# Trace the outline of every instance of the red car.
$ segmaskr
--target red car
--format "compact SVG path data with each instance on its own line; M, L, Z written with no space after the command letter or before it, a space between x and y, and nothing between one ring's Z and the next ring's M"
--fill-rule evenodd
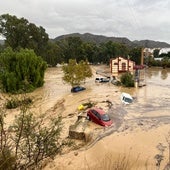
M96 123L103 126L111 126L113 122L110 118L108 114L103 110L98 108L92 108L88 110L87 115L87 119L90 120L91 120Z

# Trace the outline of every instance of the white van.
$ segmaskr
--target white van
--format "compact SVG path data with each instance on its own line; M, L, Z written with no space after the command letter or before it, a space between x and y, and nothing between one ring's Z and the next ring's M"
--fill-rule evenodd
M129 104L133 102L133 99L131 95L127 93L123 92L121 95L121 99L122 103L127 104Z

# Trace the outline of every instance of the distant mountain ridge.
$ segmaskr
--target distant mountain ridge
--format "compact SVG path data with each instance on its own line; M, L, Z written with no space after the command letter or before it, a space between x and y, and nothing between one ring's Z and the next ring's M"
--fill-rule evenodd
M104 43L110 41L112 41L116 43L122 43L128 46L133 47L141 47L139 46L146 48L166 48L170 47L170 44L166 43L167 42L162 42L150 40L143 40L137 41L139 40L131 41L125 37L109 37L101 35L96 35L88 33L81 34L79 33L71 33L73 34L68 34L59 36L54 39L51 40L56 41L58 41L64 39L68 37L80 37L83 41L96 43L97 44Z
M64 39L68 37L80 37L83 41L96 43L97 44L104 43L110 41L117 43L122 43L130 47L136 47L153 48L170 48L170 44L169 44L165 42L156 41L150 40L140 40L130 41L128 38L124 37L109 37L102 35L96 35L88 33L81 34L79 33L71 33L73 34L68 34L59 36L53 39L50 40L53 41L58 41ZM0 44L2 45L4 44L4 40L0 40Z

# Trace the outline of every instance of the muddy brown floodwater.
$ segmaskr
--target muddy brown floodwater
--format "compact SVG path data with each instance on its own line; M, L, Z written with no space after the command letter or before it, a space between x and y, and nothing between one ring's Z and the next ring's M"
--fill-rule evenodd
M52 72L58 70L57 79L56 83L50 90L55 90L51 95L56 94L56 99L50 99L54 104L58 96L65 99L65 109L62 114L66 116L70 113L74 112L79 104L88 100L101 102L108 100L113 103L112 111L123 116L123 120L117 130L108 136L102 138L88 149L80 149L76 155L74 151L61 156L56 156L56 159L48 165L45 169L58 169L69 170L76 169L74 170L83 169L101 169L100 162L107 157L116 158L121 155L128 155L133 163L133 167L130 169L146 169L146 165L149 170L154 169L156 161L153 157L160 152L155 147L160 143L161 143L167 146L166 137L170 128L170 77L170 69L152 68L146 69L146 86L139 88L124 88L115 86L110 83L98 84L94 83L95 77L100 76L95 74L97 70L104 70L109 69L104 66L96 66L92 67L94 74L92 78L87 80L84 86L88 89L80 93L74 94L70 94L70 86L61 84L63 83L59 77L60 69L49 69L48 71L51 72L48 77L50 82L50 76ZM121 92L126 92L131 94L135 99L133 104L124 107L120 101L120 96ZM168 161L168 151L166 148L164 161L161 163L162 169ZM48 82L44 87L44 91L46 87L46 93L48 97L51 92L48 93L49 87ZM93 129L98 128L98 126L90 122ZM77 118L73 117L74 121Z
M101 103L104 101L108 100L112 102L112 107L109 111L111 116L116 120L114 116L117 114L121 120L119 123L115 122L116 126L111 133L104 135L91 146L82 148L76 151L72 151L64 155L58 156L43 169L48 170L56 170L54 169L69 170L102 169L100 163L105 157L110 157L114 160L123 155L128 155L129 159L133 162L132 170L139 169L139 170L148 168L148 170L155 169L155 161L154 156L159 153L156 147L160 142L167 146L166 137L170 129L170 69L154 68L148 68L146 71L146 86L139 88L126 88L114 86L112 83L106 83L100 84L93 81L100 75L96 75L96 70L107 71L110 69L106 66L92 66L93 73L94 73L92 78L86 80L86 83L83 85L87 90L74 94L70 92L71 87L62 81L62 73L61 68L48 68L45 75L45 82L44 86L29 94L34 98L34 102L33 111L38 115L42 113L47 113L51 117L62 113L64 125L62 136L67 138L69 125L73 124L77 118L77 107L82 103L89 101L93 101ZM132 95L135 99L131 105L123 105L120 100L120 95L122 92L126 92ZM168 149L166 149L164 154L165 156L161 164L162 169L168 161ZM99 129L103 128L91 122L89 122L91 129ZM6 118L12 120L10 116Z

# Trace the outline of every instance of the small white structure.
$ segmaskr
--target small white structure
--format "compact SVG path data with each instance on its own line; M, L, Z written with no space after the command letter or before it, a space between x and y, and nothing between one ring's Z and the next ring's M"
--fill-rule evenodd
M170 48L161 48L159 52L159 55L163 53L168 54L166 53L170 52Z
M154 58L154 60L159 61L160 61L164 58L162 57L158 57L160 58Z

